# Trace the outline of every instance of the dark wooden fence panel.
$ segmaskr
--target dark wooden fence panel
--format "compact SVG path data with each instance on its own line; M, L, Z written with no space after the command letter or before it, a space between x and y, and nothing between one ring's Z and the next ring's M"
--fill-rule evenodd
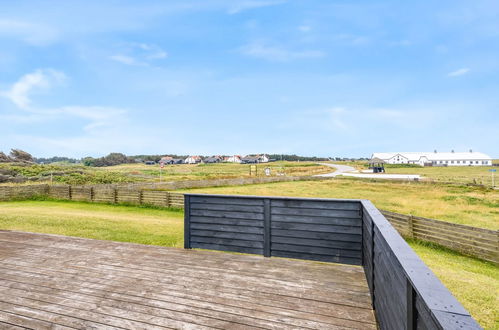
M360 243L362 231L360 213L360 203L352 201L323 201L300 199L270 199L270 206L271 256L285 257L332 262L338 262L350 264L361 264L361 247Z
M186 205L189 205L189 236L190 247L197 248L228 251L258 254L263 254L264 242L264 203L262 199L258 200L243 198L221 199L216 197L202 196L186 196Z
M480 327L459 302L452 295L402 238L396 230L372 203L368 201L362 201L363 209L363 264L372 296L373 305L381 329L480 329Z
M307 199L254 197L247 196L186 195L186 220L189 224L186 229L189 243L188 247L232 251L311 260L348 263L360 265L362 258L361 245L362 233L359 201L311 200Z

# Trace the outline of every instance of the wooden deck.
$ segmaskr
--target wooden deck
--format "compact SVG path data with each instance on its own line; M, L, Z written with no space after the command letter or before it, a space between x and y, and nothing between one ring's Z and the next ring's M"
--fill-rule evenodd
M187 250L20 232L0 231L0 328L64 329L68 328L89 329L163 329L167 328L198 329L214 328L223 329L263 328L268 329L342 329L347 328L372 329L376 328L367 285L362 267L345 265L194 250Z

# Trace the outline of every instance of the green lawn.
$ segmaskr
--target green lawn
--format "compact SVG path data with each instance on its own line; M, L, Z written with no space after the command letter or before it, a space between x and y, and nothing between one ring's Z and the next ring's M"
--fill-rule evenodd
M47 233L98 239L176 247L183 247L183 212L179 210L158 209L142 207L112 205L62 201L18 201L0 203L0 229L18 230L32 232ZM458 299L486 329L499 329L498 313L499 271L496 265L461 255L451 251L415 241L409 241L411 245L419 255ZM277 184L271 189L281 189L285 189ZM299 185L296 189L302 189Z
M0 229L7 229L43 233L48 233L97 239L175 247L183 247L183 211L126 206L94 204L75 202L43 201L22 201L18 202L0 202Z
M499 230L499 191L477 187L407 182L374 181L354 179L340 178L322 181L304 181L238 186L205 188L182 190L182 192L199 193L286 196L337 198L370 199L378 208L395 212L420 216L495 230Z

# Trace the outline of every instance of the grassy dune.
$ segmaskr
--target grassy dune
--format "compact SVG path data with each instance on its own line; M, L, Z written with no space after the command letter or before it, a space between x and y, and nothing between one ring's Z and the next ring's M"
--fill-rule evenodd
M217 164L199 164L191 165L187 164L173 165L167 165L162 170L163 181L195 180L243 177L249 177L249 164L219 163ZM318 174L332 172L331 168L310 162L295 162L280 161L264 164L257 164L257 171L259 176L264 176L264 168L270 167L272 175L283 174L290 176L297 176ZM159 180L160 169L159 165L129 164L98 168L98 170L115 172L137 177L149 181Z
M24 180L13 180L17 183L27 179L26 183L43 183L52 180L57 183L78 184L99 184L145 182L158 182L160 178L160 165L146 165L141 163L133 164L127 164L105 167L90 167L81 165L58 163L44 165L40 164L22 164L0 163L0 175L4 174ZM202 164L190 165L186 164L176 165L168 165L161 169L162 181L196 180L249 177L249 165L226 163L217 164ZM281 161L257 165L257 176L265 176L264 171L268 166L271 170L271 175L304 176L332 172L331 168L311 162L295 162ZM20 184L7 181L3 182L0 177L0 185L15 185Z

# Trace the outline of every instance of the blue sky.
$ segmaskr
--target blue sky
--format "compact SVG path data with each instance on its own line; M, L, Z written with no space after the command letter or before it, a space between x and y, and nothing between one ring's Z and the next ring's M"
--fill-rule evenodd
M208 154L293 153L304 155L368 157L373 152L392 151L477 150L499 158L499 1L393 1L273 0L57 1L1 1L0 7L0 150L7 151L15 147L24 149L37 156L101 156L113 151L131 154Z

